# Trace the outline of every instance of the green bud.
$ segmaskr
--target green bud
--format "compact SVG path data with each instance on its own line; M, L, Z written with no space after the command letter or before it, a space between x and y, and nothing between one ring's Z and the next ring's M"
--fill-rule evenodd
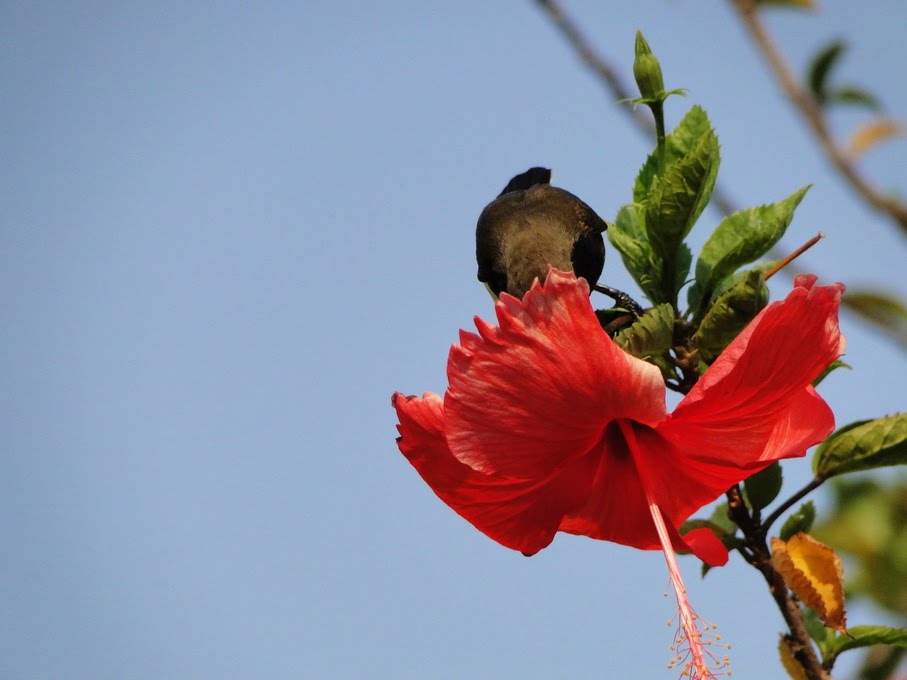
M664 84L660 64L652 52L647 42L640 31L637 30L635 48L635 59L633 68L634 74L640 93L644 99L650 99L655 100L659 99L659 94L664 91Z

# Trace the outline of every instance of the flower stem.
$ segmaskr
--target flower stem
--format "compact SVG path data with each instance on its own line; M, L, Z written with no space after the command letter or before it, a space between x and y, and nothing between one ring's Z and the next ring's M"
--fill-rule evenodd
M655 121L656 131L656 155L658 163L658 175L663 177L666 167L666 138L664 116L664 109L662 101L655 101L648 104L651 110Z
M824 478L817 477L776 508L761 524L761 529L764 536L772 524L785 512L797 502L824 483Z

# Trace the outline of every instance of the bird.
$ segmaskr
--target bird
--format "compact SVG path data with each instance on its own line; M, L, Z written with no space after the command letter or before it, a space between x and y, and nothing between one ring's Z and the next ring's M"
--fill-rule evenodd
M483 209L477 223L476 240L477 278L486 285L496 298L504 292L521 299L537 278L543 282L550 265L563 271L573 271L588 282L590 290L594 288L604 268L605 254L603 234L608 225L583 201L568 191L551 185L551 169L535 166L511 179L499 195Z

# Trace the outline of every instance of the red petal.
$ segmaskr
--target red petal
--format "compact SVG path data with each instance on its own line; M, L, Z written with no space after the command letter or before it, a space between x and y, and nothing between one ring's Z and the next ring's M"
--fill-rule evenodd
M843 286L814 286L815 277L799 276L796 286L784 301L776 302L765 308L719 357L666 421L658 427L660 434L696 460L732 465L742 469L760 467L779 458L802 455L808 447L823 440L833 428L832 412L810 386L811 381L843 352L844 340L838 328L837 313Z
M713 567L722 566L727 563L729 557L727 549L718 537L708 528L703 527L690 531L682 536L682 540L699 559Z
M677 550L689 549L711 564L720 564L714 545L701 540L690 546L675 531L694 511L717 497L733 484L753 472L693 460L662 438L656 429L626 421L611 423L605 434L600 464L588 500L561 523L562 531L615 542L642 549L662 549L649 509L644 486L661 510L666 523L674 532L672 539Z
M398 393L392 399L400 421L398 445L402 452L440 499L484 534L507 547L532 555L550 544L565 513L577 505L588 493L594 470L595 460L587 456L565 466L538 480L516 480L476 471L456 459L449 450L443 431L444 413L441 399L435 394L425 394L422 398L408 397Z
M560 527L562 531L645 549L660 549L659 539L648 508L646 497L634 459L619 423L613 422L606 429L599 455L600 462L594 478L592 489L585 503L564 519Z
M654 457L667 464L658 477L646 481L651 496L660 504L664 502L667 507L661 508L675 549L691 552L712 566L721 566L727 562L728 554L720 540L709 530L695 530L681 537L676 529L692 512L703 504L699 499L703 497L702 487L698 486L697 471L685 467L682 460L672 459L671 445L659 440L653 429L625 422L612 424L607 428L592 489L585 503L561 523L560 530L597 539L606 540L642 549L655 550L663 549L649 510L639 466L640 458L647 462ZM730 486L722 479L717 486L723 490ZM712 487L703 493L712 495Z
M638 425L633 425L631 446L640 477L649 489L652 497L661 510L667 524L678 528L695 511L724 493L729 487L752 474L754 470L744 470L732 464L718 464L697 459L662 436L660 430Z
M664 385L658 369L621 351L603 331L590 305L586 281L552 269L543 287L535 284L522 301L503 294L496 306L499 328L476 319L479 334L462 333L461 344L451 349L448 365L449 388L444 399L447 441L455 457L477 470L524 479L544 478L560 466L585 454L600 441L607 422L619 417L654 424L665 418Z

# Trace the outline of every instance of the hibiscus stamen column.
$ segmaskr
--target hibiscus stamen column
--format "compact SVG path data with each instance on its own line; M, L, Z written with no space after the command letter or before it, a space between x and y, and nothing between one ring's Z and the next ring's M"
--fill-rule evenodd
M718 627L701 619L696 613L688 599L686 590L675 555L674 546L661 509L652 491L651 481L641 474L639 479L645 498L645 503L653 522L669 573L671 583L675 593L678 610L679 627L671 648L675 655L667 668L672 669L681 663L683 667L681 677L693 680L715 680L715 670L721 675L730 675L728 656L720 658L707 648L717 646L721 636L712 636L710 631ZM642 450L634 426L624 421L620 421L619 427L629 451L634 458L640 459Z
M694 680L698 679L715 678L706 662L702 640L702 634L696 623L697 617L691 606L687 597L685 588L670 539L660 510L646 489L648 506L658 534L674 591L676 596L682 633L686 639L692 659L690 670L690 677Z

